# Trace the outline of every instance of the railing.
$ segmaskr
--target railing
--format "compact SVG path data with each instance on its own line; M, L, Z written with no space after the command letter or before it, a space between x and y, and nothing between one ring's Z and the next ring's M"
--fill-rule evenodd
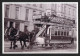
M37 37L43 32L46 27L46 25L43 25L43 26L39 31L36 36Z

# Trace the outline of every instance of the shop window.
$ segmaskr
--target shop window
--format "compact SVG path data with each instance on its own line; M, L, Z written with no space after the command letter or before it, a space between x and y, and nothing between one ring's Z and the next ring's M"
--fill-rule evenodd
M24 26L24 32L27 32L27 26Z
M10 22L9 27L13 27L13 22Z
M15 28L19 30L20 26L19 28L20 24L21 23L16 22L15 24Z

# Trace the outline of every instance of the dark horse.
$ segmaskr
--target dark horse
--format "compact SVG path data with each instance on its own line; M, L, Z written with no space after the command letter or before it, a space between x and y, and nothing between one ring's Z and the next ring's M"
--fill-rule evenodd
M17 47L16 42L16 36L15 35L17 34L17 30L15 28L11 27L7 28L6 34L8 35L6 35L11 42L10 47L11 50L12 48L15 49Z
M18 40L19 40L21 45L21 49L24 49L24 46L28 48L32 48L32 46L34 42L34 33L30 32L27 33L27 34L24 32L19 31L19 33ZM29 42L29 46L26 46L26 42ZM23 45L22 43L23 41Z
M11 45L10 49L12 49L12 43L13 45L13 49L14 49L19 46L16 45L16 41L20 41L21 47L21 49L24 49L24 46L27 47L26 44L26 42L29 42L29 44L28 48L31 48L34 42L34 33L32 32L28 32L27 34L24 32L19 31L16 29L12 27L10 28L8 28L7 31L8 35L7 35L9 40L11 41Z

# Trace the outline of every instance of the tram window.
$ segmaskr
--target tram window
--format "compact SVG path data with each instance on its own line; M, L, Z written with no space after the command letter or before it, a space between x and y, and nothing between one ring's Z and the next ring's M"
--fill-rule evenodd
M55 35L57 35L57 31L55 31Z
M63 32L61 32L61 35L63 35Z
M60 31L58 31L58 35L60 35Z
M67 32L67 37L69 34L69 32Z
M64 32L64 36L66 36L66 32Z

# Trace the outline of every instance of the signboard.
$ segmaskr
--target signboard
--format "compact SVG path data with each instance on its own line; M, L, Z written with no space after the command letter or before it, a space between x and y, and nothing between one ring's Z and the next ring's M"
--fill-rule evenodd
M51 17L52 20L50 21L62 24L71 25L73 25L73 21L71 20L59 18L57 17L58 18L53 17L55 18Z

